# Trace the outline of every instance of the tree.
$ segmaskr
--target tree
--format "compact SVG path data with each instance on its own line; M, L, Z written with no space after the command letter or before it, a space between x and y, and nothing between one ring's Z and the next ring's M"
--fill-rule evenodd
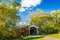
M48 15L49 15L49 14L39 9L38 9L35 11L30 12L27 18L28 21L31 21L32 18L36 16L38 17L42 17Z
M17 14L19 13L19 9L15 9L17 8L15 7L22 6L16 2L12 2L15 4L12 4L12 7L8 6L4 4L0 4L0 37L1 39L7 36L8 37L10 31L13 32L14 32L15 27L16 29L16 23L19 19L20 21L20 18ZM16 33L12 34L14 35Z
M53 33L54 31L53 30L55 28L56 25L56 21L54 20L56 18L51 16L51 14L44 12L43 11L39 10L36 11L36 12L31 12L28 17L31 20L29 22L30 24L35 25L39 27L39 34L43 34L46 33L49 34L51 32ZM46 30L46 28L48 29L48 28L53 28L50 30L50 29L49 30ZM51 31L48 33L47 31ZM32 13L34 13L32 14ZM57 31L59 31L57 30ZM52 31L51 30L52 30ZM53 32L52 32L53 31Z
M60 10L53 10L55 11L51 11L52 18L53 16L56 23L55 27L56 26L59 27L60 30Z
M60 10L53 10L52 12L51 10L51 14L54 18L55 17L59 18L60 16Z
M39 31L43 31L40 29L43 29L43 27L45 24L44 20L45 21L46 18L47 20L46 16L50 15L40 10L35 11L37 12L31 12L28 16L29 20L30 18L29 22L30 24L35 25L39 27Z

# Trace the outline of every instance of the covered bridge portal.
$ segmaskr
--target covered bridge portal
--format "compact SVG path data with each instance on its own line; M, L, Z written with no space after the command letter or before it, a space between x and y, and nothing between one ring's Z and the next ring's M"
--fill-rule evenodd
M32 26L29 26L29 35L38 35L38 27L34 25L30 25Z

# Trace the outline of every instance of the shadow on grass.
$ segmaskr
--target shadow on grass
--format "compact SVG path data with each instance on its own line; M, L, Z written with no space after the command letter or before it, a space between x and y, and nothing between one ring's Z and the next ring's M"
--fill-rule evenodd
M31 37L27 38L22 39L24 40L29 40L38 39L40 37Z

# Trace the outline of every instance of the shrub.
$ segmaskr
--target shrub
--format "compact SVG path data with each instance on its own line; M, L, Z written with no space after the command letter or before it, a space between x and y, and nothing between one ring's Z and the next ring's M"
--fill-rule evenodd
M17 37L24 38L22 37L28 36L28 30L26 28L22 28L20 29L16 29L16 30Z
M46 34L54 34L59 32L59 31L58 27L46 27L45 29L44 27L45 33Z
M57 27L44 27L46 28L41 29L43 28L39 28L39 34L55 34L59 32L59 28Z

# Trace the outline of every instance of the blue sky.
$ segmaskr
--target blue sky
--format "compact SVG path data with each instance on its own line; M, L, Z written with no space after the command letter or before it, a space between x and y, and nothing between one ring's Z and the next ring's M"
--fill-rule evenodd
M31 3L31 4L29 3L30 5L28 5L28 3L26 4L26 3L22 3L27 1L28 2L28 0L17 0L18 2L21 2L21 4L23 4L23 8L26 8L22 10L20 13L21 19L22 22L25 22L26 21L26 18L28 16L29 12L31 12L31 11L35 11L36 9L40 9L46 12L49 12L53 10L60 10L60 0L37 0L35 1L34 0L32 1L32 0L30 1L33 2L33 3ZM38 2L40 2L39 4ZM33 1L34 1L34 2ZM35 3L34 3L35 2ZM25 6L24 6L25 5Z

